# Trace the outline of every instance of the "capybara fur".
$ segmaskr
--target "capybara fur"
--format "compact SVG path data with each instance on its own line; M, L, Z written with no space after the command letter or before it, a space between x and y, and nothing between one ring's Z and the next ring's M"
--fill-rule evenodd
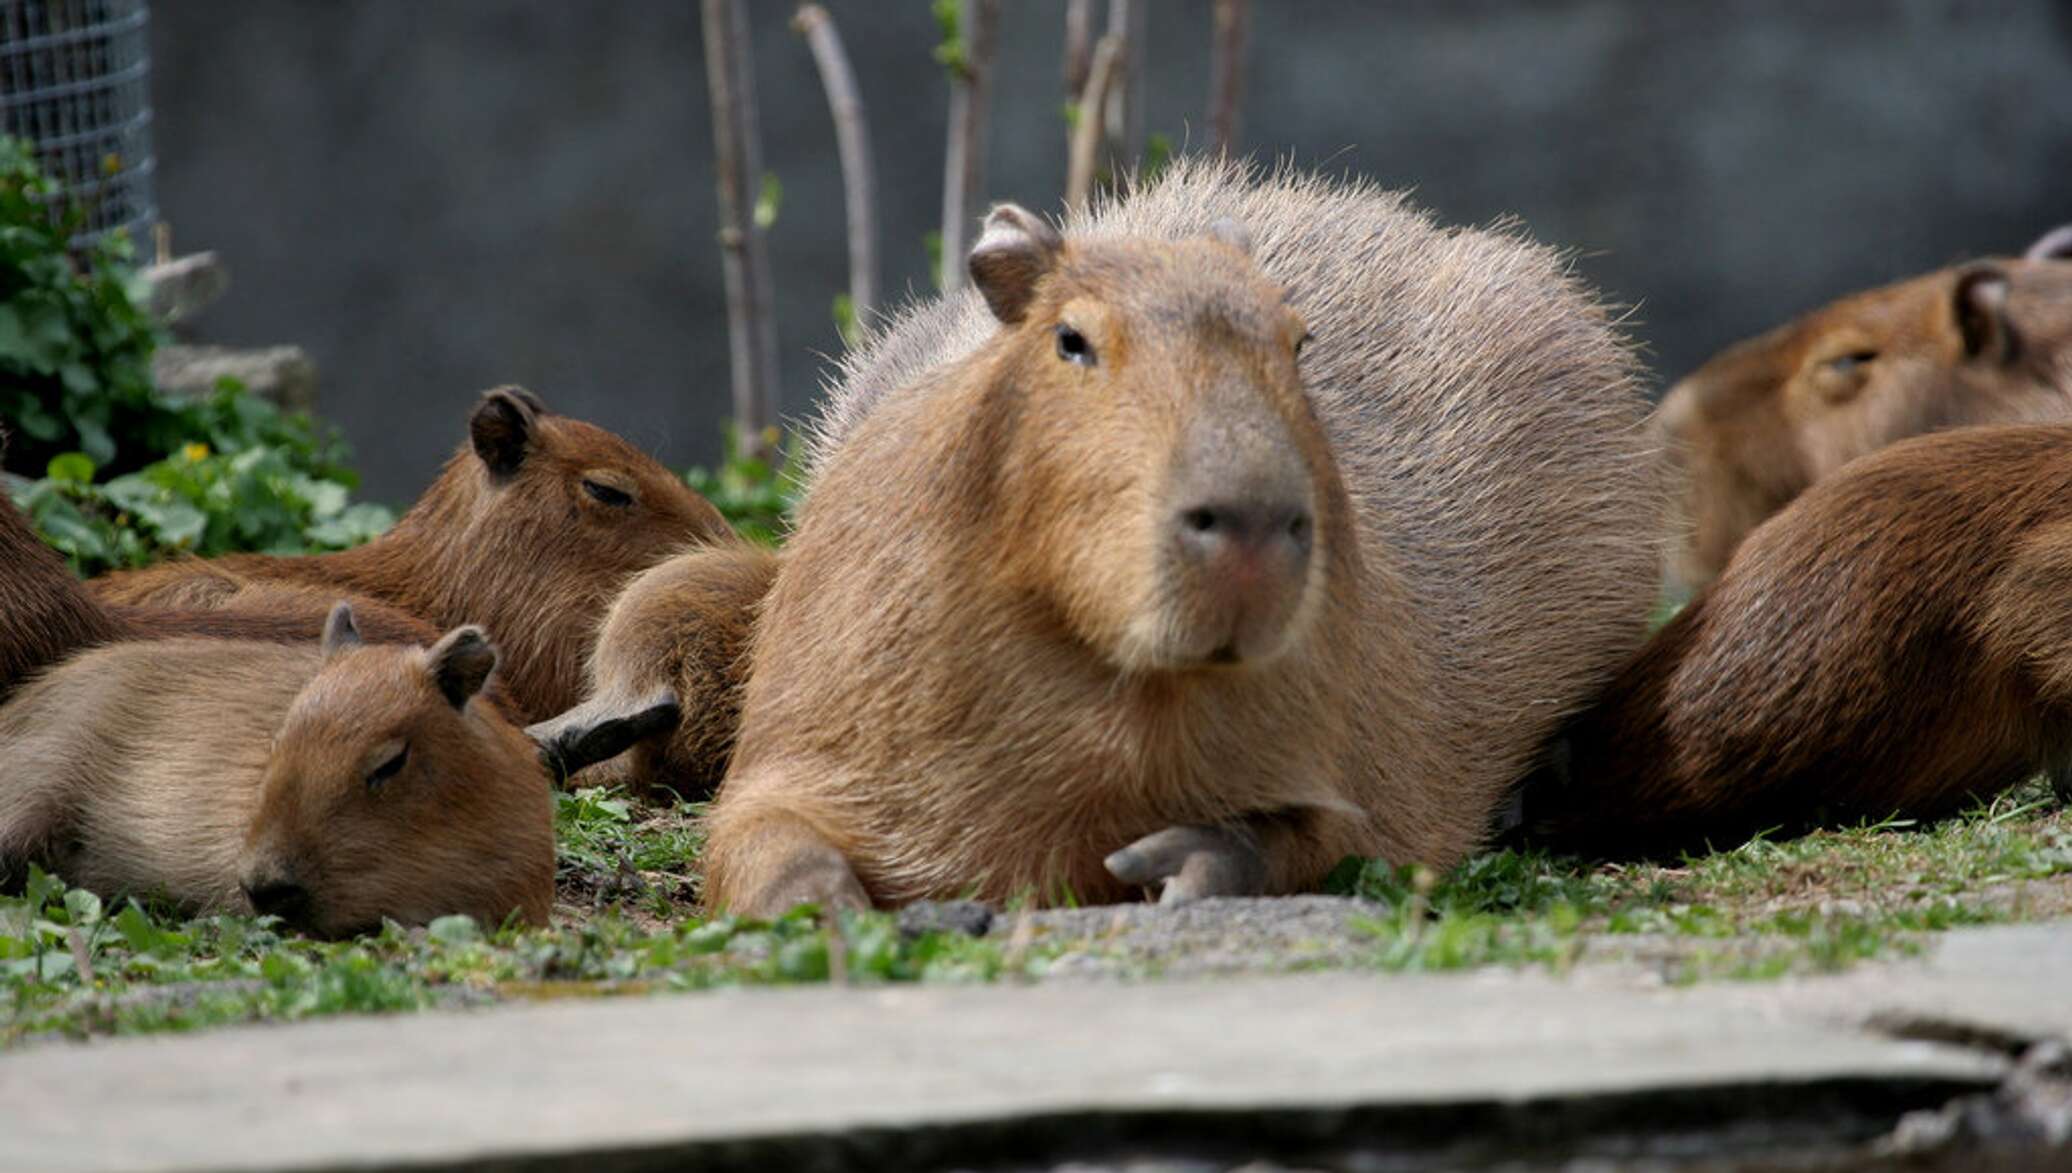
M620 784L638 793L668 792L685 799L709 798L724 776L738 727L740 694L755 617L777 571L777 553L737 538L683 553L635 577L615 599L601 628L589 663L590 695L579 707L527 730L541 746L551 775L561 779L586 767L585 784Z
M1767 829L1788 833L1835 821L1940 815L2072 759L2072 526L2072 425L2024 425L1959 429L1898 442L1814 485L1748 536L1723 571L1626 665L1596 704L1573 720L1524 794L1525 833L1550 847L1606 856L1659 856L1708 845L1723 849Z
M95 892L156 894L190 913L257 911L313 935L345 936L376 928L384 918L414 925L446 913L467 913L492 926L513 915L540 925L550 913L554 865L550 788L528 739L478 695L497 657L479 628L459 627L430 647L361 643L348 605L339 605L321 641L298 644L211 639L122 642L81 653L28 682L0 710L0 874L35 862Z
M1480 843L1493 806L1560 720L1586 702L1642 640L1659 569L1663 500L1632 356L1599 304L1555 254L1508 231L1447 230L1371 185L1194 160L1057 231L1020 208L996 209L970 258L972 290L909 310L849 362L824 419L799 520L755 629L735 758L710 814L706 898L714 905L762 915L807 899L838 907L959 896L1109 901L1156 888L1163 898L1311 889L1348 853L1447 868Z
M1725 350L1671 388L1656 416L1667 447L1680 458L1681 541L1670 565L1671 588L1681 594L1715 577L1747 533L1811 485L1850 461L1904 437L1961 425L2052 421L2072 418L2072 259L2072 227L2043 237L2021 258L1992 259L1946 269L1856 294Z
M104 577L92 584L99 596L113 602L159 606L243 605L223 581L299 583L384 603L444 628L471 622L485 626L504 650L503 686L530 720L562 712L582 698L585 662L595 630L617 589L628 577L679 550L730 534L719 512L665 468L618 437L592 425L552 413L529 391L508 386L485 393L470 419L470 440L448 463L437 480L387 534L351 551L300 557L237 555L207 562L179 561Z

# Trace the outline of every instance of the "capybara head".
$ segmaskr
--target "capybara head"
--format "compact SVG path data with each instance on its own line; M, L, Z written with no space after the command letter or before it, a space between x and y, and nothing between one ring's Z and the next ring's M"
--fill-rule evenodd
M2044 237L2020 259L1990 260L1952 268L1850 296L1722 352L1672 388L1655 417L1664 437L1682 460L1687 539L1671 567L1672 577L1693 588L1717 575L1745 534L1816 481L1849 461L1910 435L1961 425L2042 420L2072 415L2072 261L2072 225Z
M1336 471L1296 368L1307 327L1253 263L1243 229L1223 222L1202 237L1170 243L1118 238L1066 243L1047 222L1011 204L994 210L968 262L972 277L1004 331L980 356L990 394L1010 402L996 466L1009 572L1050 603L1078 638L1125 672L1268 661L1304 630L1323 592L1325 546L1335 539L1319 514L1338 516Z
M240 885L256 913L279 916L291 928L320 935L345 936L377 928L384 918L415 925L449 913L465 913L492 927L515 913L530 923L544 924L551 908L554 865L550 788L531 742L481 694L498 657L479 627L458 627L430 647L364 644L347 603L333 609L322 639L323 665L290 706L273 746L240 864Z
M484 393L470 420L470 446L458 454L407 526L441 552L436 590L446 593L435 610L449 620L486 623L506 650L505 683L534 716L559 711L581 699L583 666L595 625L623 580L682 549L730 534L719 511L658 462L612 433L582 421L551 413L535 394L507 386Z

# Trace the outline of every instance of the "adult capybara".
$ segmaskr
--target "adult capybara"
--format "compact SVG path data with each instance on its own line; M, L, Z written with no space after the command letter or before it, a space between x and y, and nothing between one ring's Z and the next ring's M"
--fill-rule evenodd
M1553 253L1506 231L1447 230L1370 185L1198 160L1057 231L1022 209L996 209L970 258L973 290L910 310L849 363L826 415L799 521L756 626L735 757L709 818L707 901L757 915L806 899L839 906L961 895L1111 900L1163 884L1163 898L1311 888L1347 853L1447 867L1478 845L1493 804L1560 719L1584 703L1641 641L1658 571L1663 504L1631 355L1598 303Z
M1656 417L1671 452L1681 454L1682 543L1670 565L1673 589L1693 589L1717 575L1746 534L1809 486L1855 458L1907 436L1966 424L2036 422L2072 418L2072 260L2072 225L2041 238L2021 259L1994 259L1946 269L1848 297L1726 350L1671 388Z
M598 784L619 783L642 793L666 790L684 798L708 798L724 776L738 726L740 694L756 613L777 572L778 554L738 538L679 555L635 577L613 603L600 630L589 664L590 694L580 706L526 730L540 745L551 775L561 779L590 766L586 780Z
M178 607L248 606L227 582L295 582L380 601L444 628L472 622L487 627L505 651L504 687L530 720L562 712L582 697L584 665L597 624L624 580L679 550L730 534L719 512L665 468L618 437L589 424L552 413L531 392L508 386L485 393L470 420L470 442L449 461L439 478L387 534L351 551L304 557L232 556L208 562L181 561L108 576L92 584L101 597L112 602Z
M1661 855L1708 844L1724 848L1766 828L1794 831L1822 822L1907 814L1931 817L2072 760L2072 597L2063 588L2072 569L2072 425L2029 425L1962 429L1909 439L1862 459L1817 484L1748 536L1722 574L1660 631L1555 745L1548 768L1524 790L1523 814L1528 835L1553 847L1605 855Z
M497 657L478 627L457 628L429 648L363 644L343 603L334 612L321 642L301 645L215 638L122 642L84 652L35 678L0 709L0 875L34 861L96 892L157 894L189 912L256 910L305 932L338 937L376 928L384 917L412 924L457 911L494 925L512 914L542 924L550 912L554 865L550 788L529 740L479 695Z

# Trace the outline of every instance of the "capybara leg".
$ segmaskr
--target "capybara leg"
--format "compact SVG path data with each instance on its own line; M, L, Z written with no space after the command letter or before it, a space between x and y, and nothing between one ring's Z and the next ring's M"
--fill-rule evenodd
M47 804L18 794L10 801L0 801L0 892L17 892L27 880L29 865L43 856L51 840L60 830L58 814Z
M1230 826L1188 825L1176 826L1148 835L1106 857L1104 864L1111 874L1126 884L1144 887L1162 886L1159 901L1162 905L1177 905L1208 897L1264 894L1269 870L1259 833L1247 824Z
M620 755L645 738L670 735L680 722L680 709L675 689L663 684L643 696L632 698L609 695L595 697L559 716L526 728L526 732L539 748L540 759L555 783L562 784L578 771Z
M782 811L765 811L748 820L728 820L713 827L708 844L708 881L714 885L707 901L738 915L758 919L773 919L802 904L816 904L823 913L866 910L871 906L870 898L843 853L804 819Z
M2072 806L2072 762L2061 762L2047 769L2046 774L2052 791L2061 805Z

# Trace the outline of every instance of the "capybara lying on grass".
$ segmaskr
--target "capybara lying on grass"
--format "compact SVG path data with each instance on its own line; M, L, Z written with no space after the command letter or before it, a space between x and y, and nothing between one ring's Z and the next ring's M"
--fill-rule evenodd
M390 532L356 549L312 557L238 555L205 562L176 561L104 577L91 585L104 601L161 607L254 607L239 583L300 583L343 596L372 599L445 628L467 623L483 624L506 651L500 680L528 720L560 713L582 698L584 666L597 625L625 579L679 550L731 535L719 512L660 464L610 432L551 412L529 391L509 386L485 393L470 419L470 441Z
M1553 253L1506 231L1445 230L1376 188L1286 172L1256 182L1238 165L1183 161L1152 184L1057 231L1020 208L996 209L970 259L973 290L913 308L851 359L827 409L800 518L757 623L735 757L710 815L707 901L756 915L808 900L841 907L964 895L1107 901L1161 886L1165 898L1310 889L1347 853L1448 867L1481 842L1492 807L1560 720L1584 704L1641 641L1661 562L1663 498L1631 355L1599 304Z
M1551 847L1609 856L1644 856L1731 845L1767 828L1793 832L1827 821L1942 815L2033 775L2072 763L2072 570L2072 425L2031 425L1959 429L1898 442L1823 479L1750 534L1723 571L1628 663L1595 705L1572 721L1522 798L1526 833Z
M1812 484L1855 458L1907 436L1960 425L2072 420L2072 225L2041 238L2021 259L1994 259L1953 267L1850 296L1724 351L1670 389L1656 418L1673 452L1680 454L1683 540L1670 569L1676 587L1695 588L1717 575L1746 534Z

